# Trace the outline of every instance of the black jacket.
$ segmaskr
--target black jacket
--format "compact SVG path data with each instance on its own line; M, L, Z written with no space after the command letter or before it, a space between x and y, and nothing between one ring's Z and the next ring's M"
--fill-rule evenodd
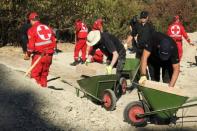
M138 35L137 38L137 44L138 48L144 48L144 45L147 43L151 36L154 31L155 31L152 25L153 24L147 23L144 25L140 24L142 23L137 23L135 27L133 27L133 29L131 33L131 34L134 38L137 34Z

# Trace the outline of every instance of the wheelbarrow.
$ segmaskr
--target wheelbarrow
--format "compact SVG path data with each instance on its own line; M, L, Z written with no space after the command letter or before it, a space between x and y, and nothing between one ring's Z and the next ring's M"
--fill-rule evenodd
M88 96L90 96L90 99L95 102L99 102L106 110L110 111L115 109L117 98L115 94L115 90L117 83L117 76L115 75L101 75L97 76L87 77L86 78L78 80L77 83L79 84L81 91L85 93Z
M197 101L197 98L188 100L190 98L187 96L185 96L180 93L180 89L171 89L163 87L164 88L159 88L158 86L154 88L151 88L147 86L141 86L136 83L134 83L137 88L138 92L139 101L135 101L128 104L124 110L123 117L124 115L124 121L136 127L143 127L147 125L147 123L158 124L158 125L162 124L167 125L171 123L176 123L177 120L182 117L177 117L177 111L182 108L186 108L194 106L197 106L197 103L193 104L190 103L196 101ZM147 82L152 83L151 81L147 81ZM162 89L166 88L165 89L165 90Z
M134 81L137 76L138 71L140 66L140 60L135 58L127 58L125 62L125 64L121 73L121 77L119 81L119 84L121 88L120 89L122 90L121 93L124 94L126 93L126 89L128 85L127 80L130 80L131 83L134 82Z
M121 77L118 81L118 79L117 75L113 74L114 75L100 75L88 77L86 76L79 80L77 80L77 82L80 87L76 87L64 80L62 81L76 88L78 93L80 91L82 92L90 99L94 102L99 102L106 110L110 111L115 109L117 100L124 94L126 93L127 81L125 80L130 79L134 79L136 74L137 74L138 69L139 61L138 59L126 59L126 61L122 72Z

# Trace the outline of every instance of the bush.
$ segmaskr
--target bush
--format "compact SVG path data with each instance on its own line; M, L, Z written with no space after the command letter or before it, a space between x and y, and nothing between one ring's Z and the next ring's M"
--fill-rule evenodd
M0 11L4 13L0 13L0 42L3 41L7 43L19 40L17 34L21 25L25 20L29 12L34 11L38 12L41 18L42 22L50 25L51 27L58 28L60 31L70 33L73 37L74 29L73 24L75 19L79 18L83 19L88 26L90 30L94 21L98 18L104 18L104 30L106 30L122 39L125 38L129 31L128 24L131 17L135 15L140 13L144 9L150 12L152 22L155 26L158 31L166 32L167 26L171 23L172 19L175 14L179 14L182 18L183 23L187 31L195 31L197 28L197 0L57 0L37 0L0 0ZM8 37L7 37L9 33L13 35Z
M193 0L155 0L155 2L151 3L147 8L150 12L153 19L153 22L158 30L164 32L166 32L167 28L167 26L171 23L173 18L175 15L179 15L181 18L183 24L186 28L187 31L192 32L196 30L197 28L196 24L195 24L197 20L197 1Z

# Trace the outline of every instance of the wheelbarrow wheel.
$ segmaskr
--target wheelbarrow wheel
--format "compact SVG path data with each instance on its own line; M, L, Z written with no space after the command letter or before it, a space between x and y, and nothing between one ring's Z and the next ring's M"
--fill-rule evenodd
M106 89L103 93L102 98L103 102L103 106L107 111L111 111L115 109L117 99L114 92L110 89Z
M121 90L122 94L126 94L127 82L125 78L123 77L121 77L119 83L121 87Z
M127 105L124 111L124 121L134 126L139 127L143 127L147 125L147 118L139 118L138 119L137 114L144 114L145 112L145 111L141 102L139 101L135 101L137 102L132 102ZM145 108L147 108L146 106Z

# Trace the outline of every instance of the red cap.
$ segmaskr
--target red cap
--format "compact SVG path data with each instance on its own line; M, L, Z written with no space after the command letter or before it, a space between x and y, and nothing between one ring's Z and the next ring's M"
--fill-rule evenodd
M179 16L177 15L175 16L174 17L175 22L177 20L179 20Z
M32 12L31 14L30 12L29 19L29 20L36 19L34 18L39 16L38 15L36 12Z
M76 19L75 22L75 26L76 26L82 23L83 22L79 19Z
M93 29L97 30L101 30L102 25L103 27L103 23L102 19L98 19L94 22L93 27Z
M83 22L79 19L76 19L75 22L75 24Z

